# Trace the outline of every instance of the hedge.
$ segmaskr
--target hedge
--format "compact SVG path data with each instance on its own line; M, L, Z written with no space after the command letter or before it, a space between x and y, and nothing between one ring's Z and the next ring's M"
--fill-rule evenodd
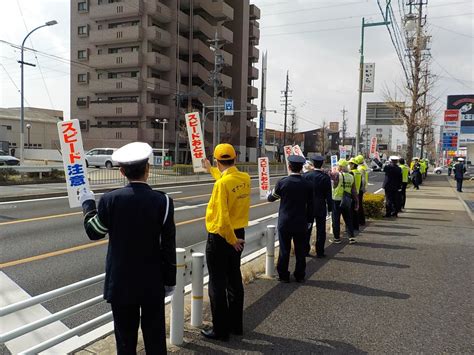
M365 193L364 196L363 201L365 216L368 218L379 219L383 217L384 210L385 204L385 197L384 195L369 193Z

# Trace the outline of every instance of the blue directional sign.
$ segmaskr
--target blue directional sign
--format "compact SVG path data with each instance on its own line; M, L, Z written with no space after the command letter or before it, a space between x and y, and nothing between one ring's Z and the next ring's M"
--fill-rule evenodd
M259 128L259 135L258 146L261 147L263 146L263 142L264 128L264 117L262 112L260 113Z
M227 99L225 100L224 109L224 115L226 116L230 116L234 115L234 101L231 99Z

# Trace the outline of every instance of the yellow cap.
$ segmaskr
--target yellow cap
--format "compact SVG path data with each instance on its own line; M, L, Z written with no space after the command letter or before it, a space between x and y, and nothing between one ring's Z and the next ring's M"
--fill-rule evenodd
M343 167L347 167L348 165L348 163L346 159L340 159L337 164L339 166Z
M356 160L356 158L353 157L348 161L349 163L358 164Z
M214 152L214 158L218 160L231 160L236 158L236 154L235 150L233 146L227 143L223 143L216 146Z
M359 155L355 157L355 162L358 164L362 164L364 162L364 158L363 155Z

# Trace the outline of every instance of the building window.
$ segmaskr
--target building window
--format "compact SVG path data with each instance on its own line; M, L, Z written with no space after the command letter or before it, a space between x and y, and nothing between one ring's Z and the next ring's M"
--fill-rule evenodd
M87 51L85 50L79 50L78 53L78 59L82 60L87 59Z
M86 83L88 82L87 78L88 80L88 75L85 73L80 73L82 74L78 74L77 79L78 83Z
M81 36L88 36L88 26L79 26L78 29L78 35Z
M87 1L80 1L82 2L78 2L78 11L81 12L87 12L88 10L88 6Z
M6 127L7 130L12 130L12 126L8 125Z
M78 97L76 103L77 106L80 107L87 107L87 103L88 103L87 97Z
M122 139L122 132L116 132L116 139Z

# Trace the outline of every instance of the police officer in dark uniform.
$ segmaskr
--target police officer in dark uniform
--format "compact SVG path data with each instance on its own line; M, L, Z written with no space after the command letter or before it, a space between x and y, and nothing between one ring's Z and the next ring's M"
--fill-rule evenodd
M111 157L120 164L120 172L130 181L127 186L105 194L100 200L97 209L93 192L84 190L79 193L83 209L85 230L91 240L98 240L109 235L104 292L104 297L111 305L113 315L117 354L136 354L137 338L140 320L147 354L166 354L164 297L173 293L176 280L176 260L174 210L172 199L162 192L154 191L146 182L149 171L148 159L153 149L146 143L133 142L119 149Z
M290 274L288 270L291 245L292 239L295 249L296 263L294 275L297 282L304 282L305 278L306 261L305 257L307 253L307 232L312 223L313 217L312 209L313 205L312 197L313 193L311 185L301 176L301 171L306 161L303 157L291 154L288 158L288 165L291 172L289 176L285 177L278 181L273 192L268 195L268 201L272 202L281 199L278 222L278 232L280 247L277 268L280 282L290 282Z
M453 169L454 171L454 177L457 183L457 191L459 192L463 192L462 189L464 174L466 173L466 169L464 165L464 158L458 158L458 162L455 164Z
M383 170L385 174L385 178L383 184L383 188L385 189L386 207L386 213L384 217L398 217L399 205L399 197L402 187L402 169L398 166L399 156L391 156L389 160L390 160L390 164L385 166Z
M317 238L316 239L316 253L318 258L325 258L324 249L326 238L326 217L328 213L332 211L332 194L331 181L329 175L322 170L322 166L324 162L324 157L320 156L315 156L311 158L313 162L314 169L309 171L303 175L303 178L311 184L313 191L313 216L316 223ZM310 228L308 229L306 242L308 255L311 247L310 243L312 230L312 223Z

